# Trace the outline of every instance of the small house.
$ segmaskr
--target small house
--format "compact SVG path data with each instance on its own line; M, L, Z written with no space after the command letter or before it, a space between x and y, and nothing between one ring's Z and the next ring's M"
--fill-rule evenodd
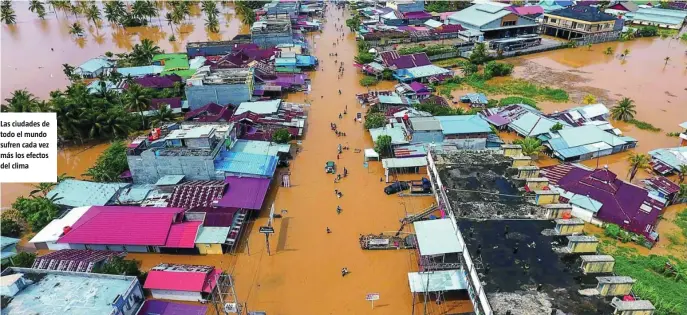
M161 299L196 302L200 300L206 300L217 284L221 271L212 266L172 264L163 264L155 266L149 271L143 289L149 289L154 299Z
M535 191L535 202L537 205L550 204L558 203L558 202L560 195L559 193L554 191L548 190L538 190L540 191Z
M412 117L408 119L408 123L412 134L412 143L441 143L443 140L442 125L440 121L435 117Z
M569 219L556 219L555 221L556 225L554 229L557 235L568 235L579 234L583 233L584 225L584 221L580 219L573 218Z
M539 175L539 167L535 166L522 166L516 168L518 172L517 177L519 179L524 179L538 177Z
M536 178L527 178L525 187L526 191L533 191L544 190L548 185L549 181L545 178L538 177Z
M84 78L94 78L102 74L107 74L111 70L115 63L111 61L104 57L96 57L98 58L93 58L87 61L74 69L73 73L80 76Z
M456 115L452 116L435 116L440 121L445 142L455 145L460 148L469 149L485 149L487 145L487 140L492 131L488 123L481 116L475 115Z
M515 167L530 166L532 159L530 156L526 156L522 155L520 156L516 156L512 157L513 161L512 163L512 167Z
M597 290L601 296L621 296L630 294L632 287L635 282L635 280L630 277L626 276L608 276L604 277L598 277L596 278L598 282L597 286Z
M466 103L470 105L470 107L483 107L487 105L488 104L488 100L485 94L481 93L469 93L459 98L462 103Z
M202 226L199 230L198 234L195 241L196 248L198 249L200 254L204 255L211 254L223 254L225 251L228 236L232 227L208 227Z
M15 238L0 236L0 246L1 244L0 260L3 265L11 261L12 257L16 256L17 252L16 247L20 240Z
M556 204L546 204L541 206L544 208L544 217L548 219L553 219L560 218L569 217L573 207L569 204L563 203L558 203Z
M613 271L615 261L613 257L609 255L581 255L580 257L582 261L581 268L584 274L603 273L612 273Z
M512 157L521 156L522 154L522 148L520 145L514 144L505 144L501 146L501 147L503 151L503 155L505 156Z
M626 301L618 299L616 300L614 299L611 304L615 307L614 315L653 315L656 309L650 301L646 300L642 300Z
M598 243L599 243L598 239L594 236L578 235L580 236L567 236L568 241L567 250L570 253L594 253L597 251Z

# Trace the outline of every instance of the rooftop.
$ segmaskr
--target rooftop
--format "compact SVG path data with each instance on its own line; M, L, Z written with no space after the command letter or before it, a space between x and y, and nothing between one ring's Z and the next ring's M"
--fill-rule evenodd
M93 58L80 65L77 69L83 72L95 72L101 69L113 67L115 63L111 61L104 57L96 57L98 58Z
M31 268L40 269L79 272L90 272L92 271L90 263L98 263L118 256L122 257L126 256L124 252L92 250L66 249L62 249L36 258Z
M194 243L201 244L222 244L226 243L227 237L231 229L230 227L213 227L201 226L198 233Z
M625 301L620 300L618 301L614 301L613 303L618 311L632 311L651 310L655 310L655 308L651 302L647 300L643 300Z
M436 119L440 121L444 135L479 133L492 133L489 123L480 116L476 115L455 115L453 116L436 116Z
M683 146L681 147L667 148L663 148L650 151L648 153L652 158L657 160L671 167L677 171L681 165L687 165L687 146Z
M268 141L244 140L237 140L235 144L232 146L231 151L236 152L256 154L276 156L281 153L289 153L290 149L290 144L281 144Z
M249 111L258 114L270 114L275 113L279 110L282 100L280 99L276 99L272 100L265 101L247 102L242 102L235 111L234 116L242 114Z
M590 22L600 22L615 21L617 18L613 15L602 12L598 8L589 6L571 6L557 10L547 13L547 15L552 15L567 18Z
M253 68L219 68L210 70L209 66L205 66L198 69L195 73L188 81L194 82L200 80L203 85L212 85L245 84L253 79Z
M406 144L409 142L406 138L406 132L402 125L403 124L387 124L385 127L368 129L372 138L373 142L376 142L379 136L386 135L390 136L392 139L392 144L396 145L399 144Z
M414 229L416 233L419 251L422 256L430 256L451 253L458 253L463 251L463 246L457 236L457 232L454 228L451 219L446 218L444 219L439 219L414 222Z
M165 138L165 140L185 139L189 139L206 138L211 137L215 131L215 126L197 126L189 129L177 129L170 132Z
M160 264L149 271L144 286L145 289L199 292L204 292L209 293L215 286L217 282L217 276L222 272L211 266L187 265L178 265Z
M220 199L221 199L225 188L224 182L220 180L194 180L192 181L188 181L175 187L173 192L169 199L168 204L169 207L176 207L188 210L196 207L207 206L211 206Z
M252 25L250 29L252 34L260 34L283 33L291 33L291 23L290 19L264 19L266 20L257 21Z
M60 218L53 220L35 235L28 243L56 242L63 233L64 227L68 226L72 226L92 207L88 206L86 207L80 207L71 209L68 213L64 215Z
M67 314L76 315L109 314L114 310L112 303L124 301L118 301L129 289L133 284L138 282L136 277L130 276L83 273L72 273L56 271L48 271L23 268L11 268L4 271L2 275L13 274L22 274L34 282L16 294L2 311L3 314L30 314L53 315Z
M183 304L181 303L175 303L158 300L146 300L141 308L136 315L205 315L207 311L207 306Z
M154 184L157 186L163 186L176 185L178 184L184 179L185 175L167 175L160 177L160 179Z
M442 126L440 121L435 117L413 117L409 119L410 123L414 131L438 131L442 130Z
M466 290L468 287L467 279L465 277L465 273L458 270L441 270L443 271L419 272L412 272L408 273L408 277L410 289L411 292L416 293L459 290Z
M271 179L267 178L242 177L232 176L227 176L224 182L227 186L224 196L217 202L217 206L224 207L250 209L259 211L262 207L265 198L270 185Z
M219 157L214 162L216 170L229 173L249 175L272 177L276 169L277 160L274 156L254 154L244 153L239 153L223 151Z
M448 19L454 21L473 25L479 27L486 25L488 23L512 13L512 12L501 6L497 6L489 4L477 4L464 9L449 16Z
M49 199L54 197L59 198L55 200L55 204L71 207L78 207L95 205L100 206L106 205L121 189L129 185L125 183L102 183L71 179L65 179L56 186L45 196Z
M635 281L634 279L628 276L606 276L602 277L596 277L597 281L601 284L601 283L618 284L634 283Z
M607 255L581 255L580 257L583 262L613 262L614 260L613 256Z

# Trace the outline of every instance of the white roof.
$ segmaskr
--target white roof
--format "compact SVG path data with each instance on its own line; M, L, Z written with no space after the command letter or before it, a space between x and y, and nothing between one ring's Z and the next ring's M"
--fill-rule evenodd
M180 129L174 130L168 134L165 138L165 140L184 139L188 139L205 138L211 136L215 130L215 126L204 125L206 126L195 126L189 129Z
M609 113L609 111L607 107L603 104L599 103L595 104L593 104L581 107L579 110L585 117L586 118L591 118L605 115Z
M277 112L280 106L282 99L276 99L274 100L265 101L249 102L242 102L236 110L235 115L239 115L249 111L258 114L269 114Z
M687 121L685 122L684 122L678 125L682 128L685 129L687 129Z
M440 22L435 20L429 19L424 24L430 27L434 28L438 28L442 26L443 24Z
M33 243L52 242L57 241L60 236L63 232L63 228L66 226L71 226L83 216L90 208L90 206L86 207L82 207L74 208L63 217L59 219L54 219L45 227L34 236L28 243Z
M382 159L382 164L385 169L394 168L417 167L426 166L427 162L426 158L424 157L400 158L392 158Z
M373 149L372 148L368 148L364 150L364 156L367 158L379 158L379 154Z
M439 219L415 222L413 223L421 256L428 256L449 253L455 253L462 252L463 247L458 238L457 233L454 229L450 219L446 218L447 219Z
M462 290L467 289L467 282L463 273L459 270L447 270L443 271L421 272L412 272L408 273L409 286L412 293L423 292L452 291L450 290Z

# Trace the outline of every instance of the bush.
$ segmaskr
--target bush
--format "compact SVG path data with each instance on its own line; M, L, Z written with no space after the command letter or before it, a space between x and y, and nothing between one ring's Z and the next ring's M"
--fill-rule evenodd
M680 38L682 40L687 41L687 33L683 33Z
M436 104L418 104L414 106L417 110L428 112L434 116L445 116L454 115L457 113L456 112L453 108Z
M357 56L354 57L354 61L359 64L366 64L374 61L374 57L375 58L373 54L368 52L359 52Z
M1 234L2 236L18 238L21 234L21 228L20 224L15 221L15 220L7 218L2 218L1 223L0 221L1 230Z
M126 154L126 147L122 141L115 142L98 157L94 166L88 169L84 175L91 177L92 180L96 182L116 182L120 181L119 176L128 169L128 164Z
M439 55L441 54L453 52L455 51L455 48L450 45L435 44L437 45L423 46L419 45L407 47L402 48L397 51L401 55L406 55L425 52L429 56Z
M32 196L31 198L20 197L12 204L12 208L20 212L22 216L26 220L33 231L39 231L57 216L59 210L58 206L54 204L53 200L43 197Z
M32 253L25 252L21 252L16 255L17 256L12 257L11 262L12 260L12 266L17 267L28 268L32 267L33 264L36 258L36 254Z
M135 260L126 260L122 257L114 257L95 270L93 271L96 273L118 275L137 276L141 275L141 271L138 268L139 263Z
M618 225L614 224L607 224L604 231L604 235L614 238L617 238L619 235L621 231L620 227Z
M659 32L659 29L655 26L644 26L639 29L639 33L642 37L646 37L657 36Z
M386 122L386 118L384 114L382 113L376 112L378 113L372 113L367 115L365 120L364 127L367 129L380 128L385 126Z
M379 137L378 135L375 145L374 150L381 155L386 156L390 154L391 150L392 140L391 136L387 135L380 135Z
M488 53L487 47L485 43L476 43L474 46L472 51L469 57L470 62L474 64L482 64L490 60L490 57Z
M385 80L393 80L393 71L389 69L384 69L382 73L382 79Z
M491 61L486 63L485 70L485 75L490 76L488 77L501 76L507 76L511 74L514 66L512 64L496 62L495 61Z
M278 143L285 144L283 143L288 143L291 137L291 135L287 129L285 128L281 128L276 131L272 136L272 141Z
M375 85L379 82L377 79L377 78L370 76L365 76L359 81L362 86L370 86Z
M529 98L516 96L510 96L508 97L502 98L499 102L499 106L506 106L514 104L525 104L530 106L536 109L539 109L535 100Z
M642 130L646 130L654 132L659 132L663 129L653 126L652 124L634 119L632 119L628 122L634 125L638 128Z

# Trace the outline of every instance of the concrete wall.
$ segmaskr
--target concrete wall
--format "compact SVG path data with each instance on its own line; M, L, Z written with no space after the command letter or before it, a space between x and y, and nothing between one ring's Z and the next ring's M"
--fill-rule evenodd
M162 299L184 301L191 301L196 302L202 298L201 293L199 292L182 291L162 290L151 290L151 293L154 299Z
M291 33L272 33L270 34L252 34L251 37L254 44L258 45L262 48L266 48L275 46L279 44L293 44L294 42L293 37Z
M573 253L589 253L596 252L597 246L598 246L598 242L587 242L583 243L572 243L567 246L571 249L572 254Z
M228 84L226 85L212 85L194 86L186 87L185 91L190 110L194 110L210 103L216 103L222 105L232 104L237 105L242 102L249 101L252 96L252 90L248 84Z
M147 246L135 246L127 245L129 246L115 245L109 245L87 244L64 244L68 245L68 249L75 249L106 250L120 251L135 252L148 252Z
M139 156L127 156L128 163L135 183L153 184L161 177L165 175L185 175L187 180L206 180L217 179L214 166L214 161L212 156L155 156L152 151L145 151Z
M626 284L622 283L620 284L599 284L597 288L601 296L618 296L625 295L629 294L632 288L631 282Z
M585 274L594 273L609 273L613 272L614 265L614 261L609 261L605 262L583 262L582 267L583 270Z
M196 244L196 247L201 255L215 254L219 254L219 255L223 254L222 248L221 244Z
M441 143L443 140L443 133L440 131L414 131L412 134L412 143Z
M138 302L135 300L143 301L144 297L143 290L140 283L139 284L138 279L127 291L122 297L124 304L121 309L123 315L132 315L137 313L140 306L142 302Z
M481 30L496 29L502 27L502 24L503 20L510 16L510 15L503 18L495 20L481 27ZM536 26L537 24L535 21L527 19L522 17L518 17L516 24L516 26ZM517 30L513 29L513 32L517 32ZM511 14L514 15L516 14Z

